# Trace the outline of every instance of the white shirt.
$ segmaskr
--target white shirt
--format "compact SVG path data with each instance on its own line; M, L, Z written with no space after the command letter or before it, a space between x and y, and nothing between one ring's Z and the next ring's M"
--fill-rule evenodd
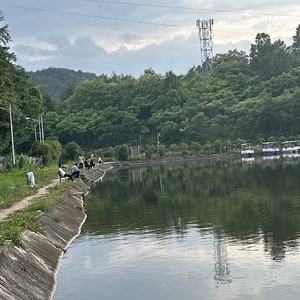
M59 168L58 171L61 177L64 177L65 173L63 169L61 168Z
M73 165L71 169L71 173L73 173L79 171L78 167L75 165Z

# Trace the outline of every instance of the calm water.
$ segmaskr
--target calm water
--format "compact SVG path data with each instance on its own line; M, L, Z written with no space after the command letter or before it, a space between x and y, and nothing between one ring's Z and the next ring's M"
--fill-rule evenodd
M300 255L299 250L300 214L300 159L279 159L251 163L239 161L201 162L167 166L115 171L106 175L103 181L93 190L86 203L88 217L80 235L72 244L63 259L58 275L58 282L54 300L79 299L92 300L96 299L111 300L178 300L215 299L300 299Z

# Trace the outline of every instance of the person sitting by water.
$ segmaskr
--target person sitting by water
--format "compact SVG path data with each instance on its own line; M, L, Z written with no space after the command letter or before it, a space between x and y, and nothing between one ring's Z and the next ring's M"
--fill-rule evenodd
M57 165L59 166L58 171L60 178L68 178L72 180L73 182L74 180L73 178L72 175L66 173L63 169L63 165L61 164Z
M90 167L92 170L95 166L95 164L94 159L91 159L90 162Z
M86 169L90 169L90 165L86 159L84 162L84 164Z
M71 176L77 178L79 178L80 172L79 168L78 167L78 163L75 163L71 168Z

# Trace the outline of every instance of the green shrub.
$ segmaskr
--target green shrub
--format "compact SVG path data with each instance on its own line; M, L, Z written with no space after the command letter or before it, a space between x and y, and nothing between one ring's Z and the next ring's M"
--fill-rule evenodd
M127 145L125 144L122 145L117 147L117 159L121 161L127 161L129 156L129 150Z
M145 147L145 154L147 159L151 159L153 155L153 154L157 152L156 146L152 144L147 144Z
M162 143L159 147L159 152L158 150L159 157L162 157L160 158L164 157L166 148L164 144L163 146Z
M44 142L47 143L49 146L50 144L51 149L50 153L51 159L51 163L56 163L59 159L61 157L62 151L62 146L60 142L55 138L49 138Z
M30 155L35 156L42 156L43 160L43 164L46 166L51 164L53 163L52 156L52 146L50 145L46 142L44 144L38 143L40 142L35 142L32 147L29 153Z
M106 161L112 161L116 160L116 152L114 148L110 147L106 148L103 152L103 157L105 160Z
M18 168L22 169L28 167L29 165L29 159L27 155L24 155L23 153L19 155L18 160Z
M62 156L62 160L67 160L65 161L72 160L74 161L77 160L78 156L82 154L83 152L83 151L79 145L75 142L73 141L68 143L63 151Z

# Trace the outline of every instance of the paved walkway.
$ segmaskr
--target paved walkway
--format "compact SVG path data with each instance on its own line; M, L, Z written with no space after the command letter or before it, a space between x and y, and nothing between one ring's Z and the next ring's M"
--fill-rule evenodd
M16 212L24 209L33 203L38 199L42 198L43 197L47 194L49 190L48 189L58 184L59 183L59 179L53 179L49 184L37 190L36 194L27 197L15 204L13 206L6 209L0 210L0 222L6 219L7 217Z

